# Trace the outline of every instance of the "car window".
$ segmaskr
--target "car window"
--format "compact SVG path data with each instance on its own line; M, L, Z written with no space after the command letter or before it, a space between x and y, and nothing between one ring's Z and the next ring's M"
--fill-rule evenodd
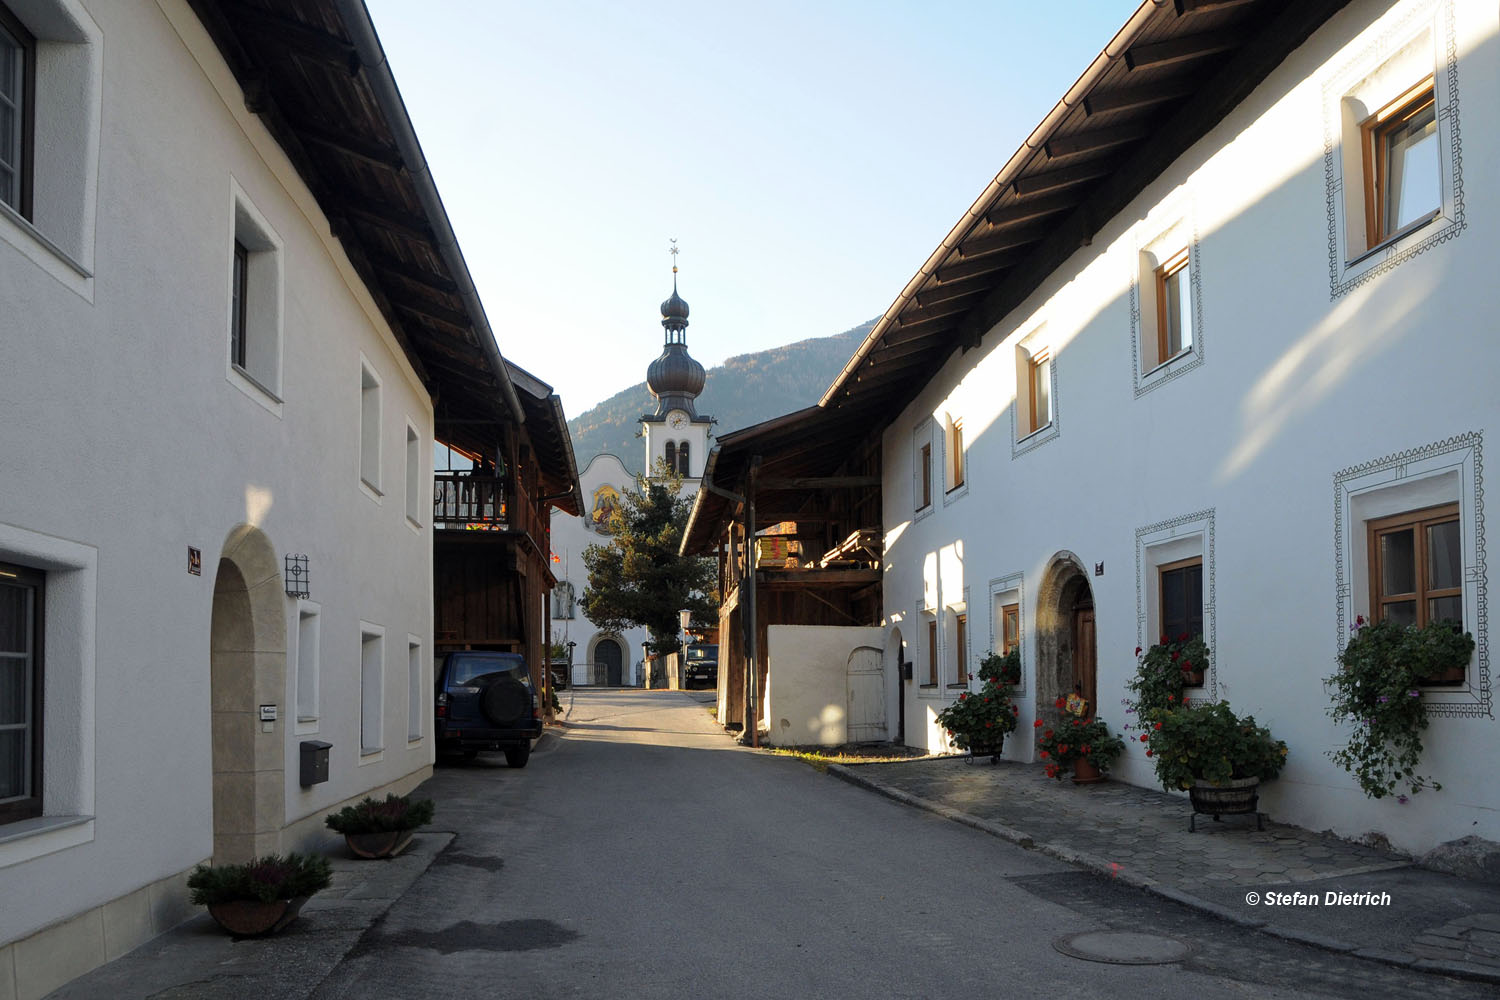
M690 647L688 650L688 660L717 659L717 646L711 646L709 647Z
M480 656L454 655L449 662L448 683L454 686L471 686L487 684L498 675L508 675L525 684L529 684L529 676L523 662L515 659Z

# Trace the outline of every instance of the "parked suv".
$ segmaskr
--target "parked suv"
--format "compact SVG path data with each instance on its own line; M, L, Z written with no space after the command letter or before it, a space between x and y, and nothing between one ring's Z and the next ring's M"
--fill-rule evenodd
M717 654L718 646L714 644L693 644L688 647L683 675L685 687L697 683L703 683L711 687L717 687Z
M437 671L435 705L437 752L461 752L471 758L484 749L504 751L509 767L522 768L528 762L532 742L544 731L538 702L524 658L520 654L483 651L462 651L446 653Z

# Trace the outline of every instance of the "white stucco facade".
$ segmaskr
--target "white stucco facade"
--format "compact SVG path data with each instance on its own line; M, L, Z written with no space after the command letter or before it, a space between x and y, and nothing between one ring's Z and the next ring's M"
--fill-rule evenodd
M0 898L25 904L0 906L0 962L29 990L42 984L8 944L81 914L103 912L112 957L184 915L180 875L221 848L302 850L326 837L320 818L335 805L371 790L406 790L431 772L432 514L409 501L431 496L433 411L429 397L295 169L246 104L228 68L186 3L49 2L11 6L63 14L75 31L89 106L75 111L82 172L65 205L27 222L0 212L0 382L8 415L0 425L0 561L45 574L43 817L0 827ZM251 251L250 353L243 367L230 359L233 244L238 238ZM74 920L50 958L63 980L88 967L95 917ZM302 740L331 743L328 781L303 789L297 775ZM309 597L288 597L285 556L306 555ZM277 720L234 729L215 721L271 705ZM38 36L64 31L57 21L38 19ZM189 572L189 549L201 552L201 576Z
M905 641L916 679L890 686L904 702L907 743L936 750L946 746L933 716L954 698L955 658L970 670L1001 641L1001 607L1018 604L1023 670L1020 727L1005 754L1028 760L1045 654L1036 624L1058 618L1062 569L1086 581L1097 635L1098 714L1118 731L1137 646L1151 646L1161 629L1157 569L1182 559L1201 559L1203 628L1213 664L1197 696L1222 698L1272 729L1291 749L1283 776L1262 788L1262 806L1278 819L1354 837L1378 832L1400 848L1417 851L1469 834L1500 840L1500 788L1488 774L1500 740L1494 714L1487 616L1483 447L1499 421L1496 281L1500 83L1496 5L1443 0L1352 4L1321 27L1236 108L967 352L959 351L883 435L886 622ZM1433 714L1423 765L1444 787L1409 801L1371 800L1326 756L1344 737L1328 717L1327 678L1356 615L1371 613L1366 524L1390 514L1456 503L1462 543L1462 616L1478 647L1461 686L1424 691ZM1354 249L1345 107L1357 98L1377 107L1402 80L1434 77L1440 151L1430 221L1369 255ZM1179 248L1190 253L1192 346L1161 367L1155 359L1152 267ZM1050 420L1029 434L1026 371L1050 351ZM1115 770L1119 779L1154 786L1151 764L1135 742ZM962 424L964 484L955 490L948 446L954 422ZM931 447L932 503L921 508L922 447ZM927 682L928 622L936 622L938 683ZM967 648L955 650L957 615L967 615Z

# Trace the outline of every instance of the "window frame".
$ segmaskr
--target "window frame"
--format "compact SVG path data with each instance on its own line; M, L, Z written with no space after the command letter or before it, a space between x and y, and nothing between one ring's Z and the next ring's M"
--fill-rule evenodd
M1174 640L1184 632L1191 636L1203 637L1203 598L1202 573L1204 561L1202 555L1195 555L1157 565L1157 632ZM1193 568L1199 569L1197 602L1198 612L1198 629L1195 634L1191 628L1174 626L1167 621L1167 578L1169 574L1184 572ZM1188 687L1202 687L1205 679L1203 667L1189 671Z
M247 321L247 298L249 286L249 251L239 239L235 237L233 244L231 289L231 344L230 349L231 363L240 374L253 379L246 368L247 350L246 325Z
M946 492L951 493L966 485L966 466L963 436L963 421L961 417L948 421L945 446L948 456L948 479Z
M688 441L684 440L679 442L677 448L677 461L676 472L678 476L685 478L690 477L690 446Z
M1441 186L1434 193L1437 204L1420 217L1399 228L1387 229L1386 220L1389 197L1388 185L1390 138L1417 114L1431 109L1434 125L1434 139L1441 141L1436 132L1437 112L1435 78L1430 74L1426 79L1405 91L1359 124L1360 133L1365 211L1366 253L1374 251L1425 225L1442 212Z
M361 764L379 758L384 749L384 717L385 705L384 692L386 667L385 646L385 628L368 622L360 622L359 740L358 745ZM373 742L367 742L367 737L373 737Z
M1192 341L1182 345L1181 326L1179 322L1177 350L1171 350L1171 332L1167 299L1169 280L1182 273L1181 281L1187 282L1188 294L1188 316L1191 316L1193 301L1191 282L1192 271L1190 246L1183 246L1154 270L1157 320L1156 340L1157 344L1156 368L1164 365L1192 350Z
M1367 557L1370 617L1373 623L1385 620L1385 605L1401 601L1413 601L1417 628L1428 623L1427 601L1435 598L1454 597L1459 599L1462 612L1464 593L1461 568L1458 585L1450 588L1430 588L1427 584L1427 528L1442 524L1455 523L1460 533L1460 551L1462 551L1463 523L1458 502L1451 502L1411 510L1366 521ZM1417 590L1402 594L1385 594L1382 587L1383 571L1380 537L1411 529L1413 536L1413 582ZM1467 664L1438 677L1424 680L1422 686L1439 687L1461 686L1467 681ZM1460 618L1460 629L1467 624Z
M1020 602L1002 604L1000 617L1001 625L999 647L997 651L1000 655L1005 656L1020 645Z
M928 667L928 679L926 687L936 688L939 684L938 643L938 622L935 615L927 615L925 620Z
M29 690L27 699L31 720L25 725L29 733L29 786L27 795L0 804L0 825L36 818L43 814L45 763L45 648L46 574L42 571L11 563L0 563L0 583L27 588L30 592L30 626L31 636L28 672Z
M921 503L917 506L919 510L926 509L932 506L933 497L932 492L932 444L928 442L919 446L919 454L921 490Z
M358 452L357 456L359 481L366 494L378 501L383 496L382 479L383 423L383 385L380 375L361 352L360 359L360 394Z
M968 642L968 616L966 611L954 611L954 677L949 686L953 688L968 688L968 674L966 660L966 653Z
M0 27L15 40L22 59L20 78L21 93L18 110L17 135L19 154L14 165L18 190L15 203L2 202L29 222L33 221L33 199L35 152L35 110L37 47L36 37L22 24L5 3L0 2Z
M1052 357L1050 347L1043 347L1034 352L1028 352L1028 400L1029 424L1026 432L1028 436L1044 429L1052 423L1051 374ZM1039 387L1045 383L1046 389L1046 420L1040 419L1038 408Z

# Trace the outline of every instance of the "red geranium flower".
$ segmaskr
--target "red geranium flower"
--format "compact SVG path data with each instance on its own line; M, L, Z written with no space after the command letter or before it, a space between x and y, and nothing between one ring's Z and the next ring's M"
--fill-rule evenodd
M1135 655L1139 656L1142 651L1142 647L1137 646L1135 649Z
M1090 745L1086 745L1081 748L1081 752L1086 755L1090 753Z
M1178 660L1180 656L1180 652L1175 651L1171 653L1171 659L1174 661Z
M1050 756L1049 752L1045 750L1041 750L1039 755L1043 759L1048 759Z
M1143 733L1140 737L1140 741L1144 743L1148 741L1148 735Z
M1169 694L1166 699L1170 702L1174 702L1176 696Z
M1182 664L1182 669L1185 671L1191 670L1192 666L1191 662L1185 659Z
M1061 709L1065 707L1065 698L1060 696L1056 699L1054 704L1056 708Z
M1149 757L1153 756L1153 751L1148 748L1146 751L1146 756Z
M1066 754L1068 751L1068 745L1064 744L1058 747L1059 753Z
M1034 728L1040 728L1044 724L1042 719L1036 719L1034 722Z
M1053 732L1050 728L1043 733L1043 738L1048 739L1052 738ZM1040 725L1042 721L1038 720L1038 725Z
M1162 723L1159 721L1154 724L1154 730L1160 730L1162 727Z
M1161 635L1159 644L1166 644L1168 641L1168 637L1165 635Z
M969 693L965 692L960 694L959 699L961 701L968 699L968 694Z

